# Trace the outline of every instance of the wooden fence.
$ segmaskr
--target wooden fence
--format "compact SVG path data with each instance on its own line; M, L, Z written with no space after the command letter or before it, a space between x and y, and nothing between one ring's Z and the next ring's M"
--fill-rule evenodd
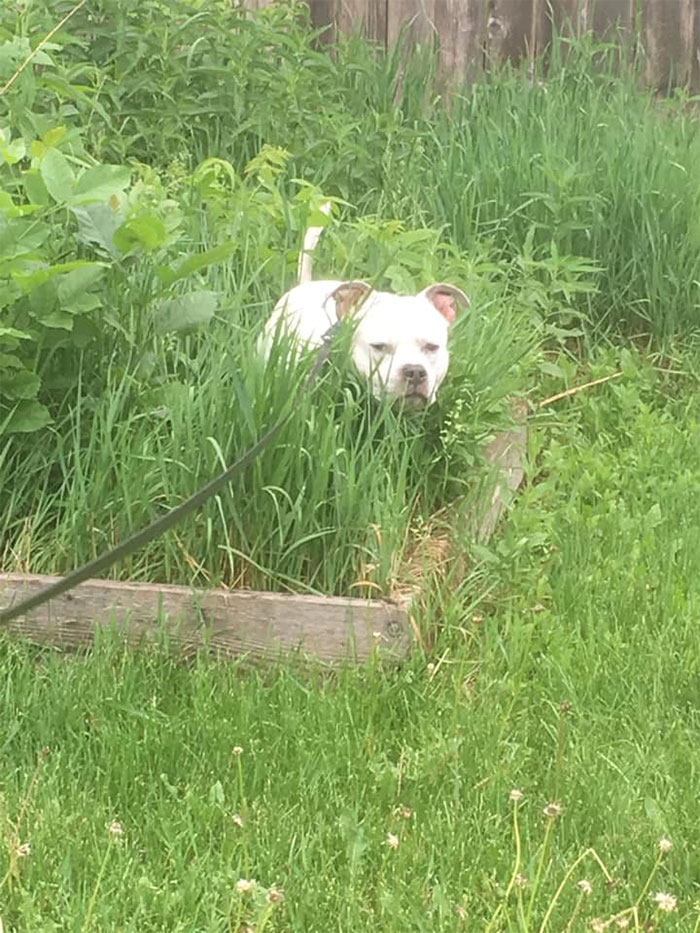
M700 89L700 0L308 0L314 26L327 26L345 33L360 28L367 37L389 47L406 27L416 42L439 41L441 67L448 73L473 79L493 61L508 59L515 61L533 57L545 48L554 31L569 35L592 31L601 38L618 35L631 37L639 33L645 54L646 78L651 85L664 89L671 84ZM264 6L271 0L243 0L244 5L254 9Z

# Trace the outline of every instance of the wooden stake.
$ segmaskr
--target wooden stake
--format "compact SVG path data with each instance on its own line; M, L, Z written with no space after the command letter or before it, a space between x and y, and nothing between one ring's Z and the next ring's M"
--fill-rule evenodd
M538 409L541 409L559 400L576 394L594 386L607 382L622 375L622 372L616 372L616 373L597 379L579 386L574 387L545 399L538 403Z

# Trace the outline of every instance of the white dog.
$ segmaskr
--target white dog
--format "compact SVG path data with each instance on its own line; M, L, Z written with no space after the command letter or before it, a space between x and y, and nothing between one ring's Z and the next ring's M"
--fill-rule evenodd
M447 347L449 326L455 321L458 302L468 308L470 300L458 287L442 283L433 284L416 295L402 296L375 290L363 281L311 281L311 255L323 231L322 226L307 229L299 264L299 284L286 293L277 303L261 337L260 347L267 358L275 337L280 331L292 334L300 347L319 347L330 327L352 312L356 322L352 346L352 357L357 370L369 379L375 396L385 393L411 406L424 406L432 403L448 369L449 355ZM330 205L324 205L322 212L330 213Z

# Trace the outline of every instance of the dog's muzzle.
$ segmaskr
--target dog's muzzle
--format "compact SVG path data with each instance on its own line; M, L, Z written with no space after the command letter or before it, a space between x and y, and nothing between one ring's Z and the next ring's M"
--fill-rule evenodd
M407 394L420 391L421 387L427 382L427 371L424 366L417 364L404 365L401 372L407 388Z
M417 407L426 405L428 401L428 376L426 368L420 364L409 364L402 367L401 374L404 387L404 391L402 397L404 404L410 407Z

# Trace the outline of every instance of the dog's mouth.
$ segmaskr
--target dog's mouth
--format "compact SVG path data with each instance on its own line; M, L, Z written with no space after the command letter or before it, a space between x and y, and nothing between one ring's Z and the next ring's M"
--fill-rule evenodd
M413 409L425 407L428 405L428 398L424 393L416 392L404 393L399 398L400 404L404 407Z

